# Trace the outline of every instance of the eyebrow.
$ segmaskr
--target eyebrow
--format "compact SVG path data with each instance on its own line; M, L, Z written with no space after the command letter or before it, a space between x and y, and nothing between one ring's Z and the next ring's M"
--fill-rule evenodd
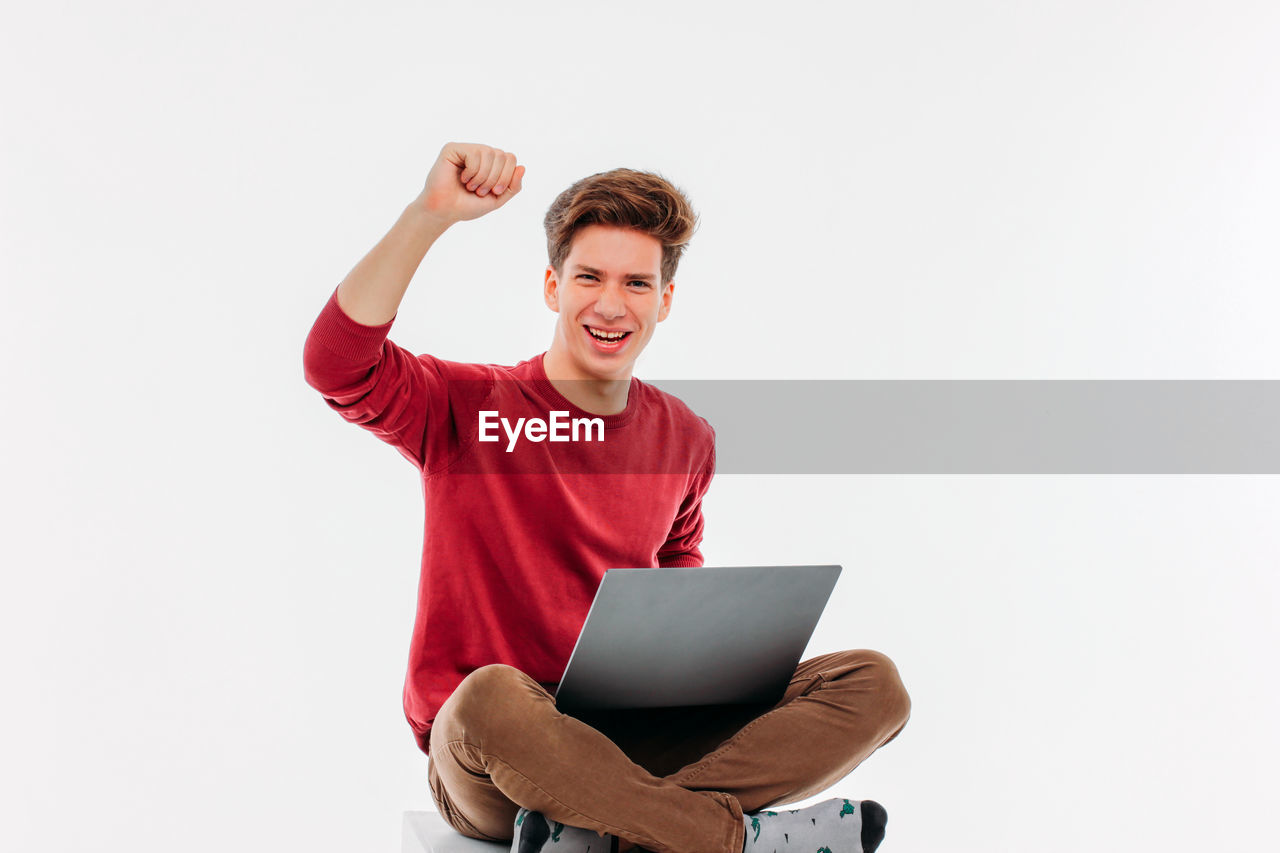
M575 264L574 270L584 272L599 277L604 277L604 271L582 264ZM625 276L628 280L643 280L653 282L657 277L649 273L630 273Z

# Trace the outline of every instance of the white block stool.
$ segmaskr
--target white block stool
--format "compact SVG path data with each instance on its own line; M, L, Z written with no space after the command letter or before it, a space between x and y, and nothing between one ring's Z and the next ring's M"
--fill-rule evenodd
M510 850L510 844L480 841L463 836L447 824L436 811L405 811L403 817L402 842L402 853L493 853Z

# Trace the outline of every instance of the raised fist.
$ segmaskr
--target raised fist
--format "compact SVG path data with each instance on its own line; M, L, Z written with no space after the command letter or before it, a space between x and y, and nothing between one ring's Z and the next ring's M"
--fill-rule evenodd
M515 155L487 145L451 142L444 146L429 173L423 190L417 201L426 211L449 222L475 219L503 205L521 189L525 166L517 165Z

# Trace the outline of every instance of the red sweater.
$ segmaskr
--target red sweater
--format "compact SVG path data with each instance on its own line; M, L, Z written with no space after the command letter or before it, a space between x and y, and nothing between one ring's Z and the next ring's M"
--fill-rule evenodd
M371 327L357 323L339 308L335 290L311 329L304 348L304 376L335 411L392 445L421 471L426 514L418 602L404 690L404 710L421 748L427 750L429 728L441 704L469 672L489 663L514 665L541 683L558 682L605 569L613 568L701 565L702 501L714 472L714 432L676 398L632 378L626 410L611 416L593 416L572 405L548 382L540 355L511 367L457 363L411 353L386 338L393 322ZM511 441L497 419L549 418L552 411L568 412L568 418L601 418L603 441ZM487 418L498 441L479 441L480 411L497 411Z

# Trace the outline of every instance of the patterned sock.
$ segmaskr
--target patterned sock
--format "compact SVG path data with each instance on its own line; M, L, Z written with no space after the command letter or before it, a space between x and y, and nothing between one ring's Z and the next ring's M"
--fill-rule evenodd
M601 835L593 831L569 826L549 820L540 813L521 808L517 814L511 853L591 853L617 853L618 839L611 835Z
M856 853L874 853L884 837L888 814L881 805L871 800L853 801L846 799L832 799L803 809L784 811L762 811L743 816L746 827L744 853Z

